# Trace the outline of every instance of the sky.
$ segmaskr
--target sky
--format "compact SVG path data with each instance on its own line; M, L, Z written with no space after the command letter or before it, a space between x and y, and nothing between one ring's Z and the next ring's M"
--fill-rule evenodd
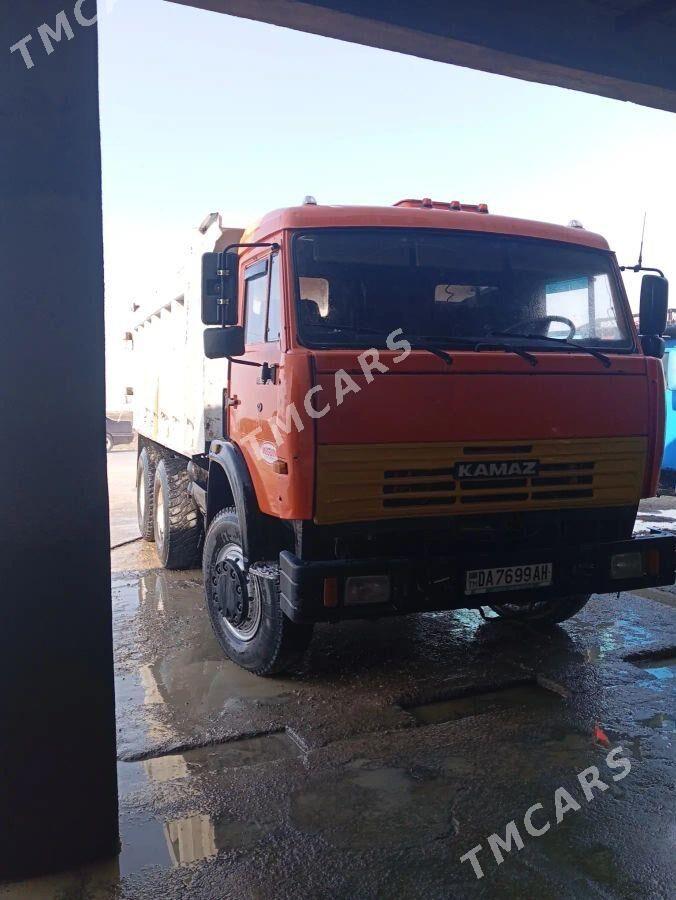
M99 20L105 274L108 335L108 406L116 406L125 380L126 357L118 338L131 322L130 302L145 302L152 293L174 295L177 269L191 233L209 212L221 211L225 224L242 227L270 209L297 204L309 193L321 203L388 205L406 196L488 203L491 212L564 224L573 218L605 236L623 264L636 262L644 211L647 215L644 264L662 267L676 286L676 245L671 221L676 204L676 115L626 103L351 44L156 0L105 0ZM633 307L637 308L639 277L632 274L625 279Z

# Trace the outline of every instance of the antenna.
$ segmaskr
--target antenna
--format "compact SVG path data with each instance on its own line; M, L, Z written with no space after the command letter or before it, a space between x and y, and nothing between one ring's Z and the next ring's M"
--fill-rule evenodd
M644 212L641 238L639 254L637 264L630 266L620 266L620 271L632 271L636 273L642 271L655 272L664 278L664 274L660 269L647 267L643 267L642 260L647 214L647 212Z
M642 231L640 247L638 260L638 264L639 270L642 266L642 258L644 242L647 212L645 210L644 213Z

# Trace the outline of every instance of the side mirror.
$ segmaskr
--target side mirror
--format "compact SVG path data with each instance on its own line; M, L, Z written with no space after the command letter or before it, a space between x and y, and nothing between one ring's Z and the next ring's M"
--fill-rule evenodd
M660 359L664 356L665 344L662 335L666 328L668 301L668 281L662 276L651 274L645 274L642 279L640 298L639 330L643 352L648 356Z
M236 356L241 356L245 353L244 330L242 326L235 325L222 328L209 328L204 331L204 348L205 356L210 359L217 359Z
M667 319L668 299L668 280L662 277L652 274L645 274L642 279L640 297L639 331L642 336L660 336L665 332Z
M234 325L237 321L237 295L239 264L239 255L235 252L220 253L204 253L202 260L202 322L207 325Z

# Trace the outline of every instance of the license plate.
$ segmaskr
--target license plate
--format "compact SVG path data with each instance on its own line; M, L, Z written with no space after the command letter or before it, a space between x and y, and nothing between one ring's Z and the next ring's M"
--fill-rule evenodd
M466 584L465 591L466 595L515 590L533 589L552 585L552 563L539 563L533 564L470 570L466 572Z

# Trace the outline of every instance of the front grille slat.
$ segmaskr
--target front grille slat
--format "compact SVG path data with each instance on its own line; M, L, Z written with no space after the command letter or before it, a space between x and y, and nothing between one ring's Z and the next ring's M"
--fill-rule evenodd
M550 477L533 477L531 480L532 487L562 485L593 484L593 476L565 476L559 477L554 476Z
M640 495L646 452L646 438L611 438L607 439L552 439L529 443L499 442L468 444L331 445L318 447L317 503L316 522L345 522L392 517L473 514L504 510L545 510L591 506L627 506L637 502ZM537 472L531 475L498 475L504 462L538 460ZM495 463L496 477L458 477L461 465L477 465Z
M446 468L414 469L392 470L385 470L384 475L385 479L396 479L413 478L433 476L451 476L454 470L450 467Z
M541 463L539 468L541 472L550 472L577 471L592 470L594 467L594 462L588 461L584 462L565 462L567 463L557 462Z
M428 506L447 506L455 503L455 497L439 496L437 497L418 497L414 499L400 498L388 498L382 501L385 508L419 507Z
M430 493L443 492L447 493L452 492L455 488L455 482L430 482L426 480L419 483L391 484L385 484L383 487L383 494L406 493Z
M533 494L533 498L552 500L557 499L590 498L594 498L594 491L591 489L576 489L567 491L561 490L540 491Z
M518 502L523 501L528 499L528 492L522 492L520 493L487 493L480 495L476 495L462 496L460 499L461 503L466 504L493 503Z
M507 478L501 479L496 478L489 481L480 479L470 480L461 480L460 485L462 494L467 491L476 492L489 490L493 492L499 489L509 489L526 487L528 483L528 479L524 478L511 479Z

